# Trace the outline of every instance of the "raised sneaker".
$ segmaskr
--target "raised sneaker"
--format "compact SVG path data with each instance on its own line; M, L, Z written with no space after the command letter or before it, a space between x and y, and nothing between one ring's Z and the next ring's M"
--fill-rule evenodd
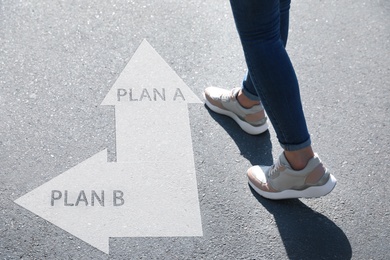
M264 109L262 105L256 105L248 109L241 106L237 99L238 92L240 91L240 88L235 88L229 91L221 88L213 87L207 87L204 92L205 104L214 112L228 116L235 120L242 129L249 134L256 135L260 134L264 132L268 129L267 119L265 115Z
M309 161L306 167L302 170L297 171L292 169L285 156L283 152L273 166L254 166L248 169L248 177L250 186L260 195L266 198L276 200L280 199L305 198L320 197L326 195L332 191L337 183L336 179L323 165L317 154L311 159Z

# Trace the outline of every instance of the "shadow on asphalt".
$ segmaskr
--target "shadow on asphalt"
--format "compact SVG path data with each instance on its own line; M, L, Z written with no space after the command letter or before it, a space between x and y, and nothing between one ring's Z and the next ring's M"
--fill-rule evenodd
M342 230L333 222L323 215L313 210L297 199L273 201L264 198L259 195L248 185L255 198L273 215L289 259L351 259L352 255L352 249L348 239ZM211 117L224 128L238 146L242 155L251 162L252 165L269 165L273 164L272 148L269 131L257 136L250 135L241 130L234 120L226 116L215 113L206 107Z
M307 206L298 199L284 200L275 201L266 199L259 195L248 185L256 199L273 215L289 259L351 259L352 255L352 249L348 239L342 230L333 222L325 216L313 210Z
M250 161L251 165L271 165L273 162L272 149L272 145L269 130L259 135L252 135L248 134L242 130L234 120L227 116L218 114L212 111L205 105L206 108L210 115L217 123L221 125L224 129L231 137L238 147L242 156Z

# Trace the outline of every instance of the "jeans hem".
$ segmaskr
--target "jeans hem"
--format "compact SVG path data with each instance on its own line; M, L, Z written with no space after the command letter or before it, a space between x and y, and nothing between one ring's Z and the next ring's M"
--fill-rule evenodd
M281 146L284 150L289 151L296 151L310 146L311 144L311 140L310 138L304 142L300 144L284 144L280 143Z
M260 101L260 100L259 96L255 95L250 92L249 92L243 85L241 89L243 93L247 98L248 98L253 101Z

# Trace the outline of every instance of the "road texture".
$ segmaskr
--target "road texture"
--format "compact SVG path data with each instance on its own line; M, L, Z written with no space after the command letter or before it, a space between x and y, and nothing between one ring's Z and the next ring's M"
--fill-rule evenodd
M106 148L109 162L116 162L115 108L99 106L144 38L201 100L204 87L212 85L228 88L239 86L246 69L241 48L232 17L229 2L220 0L202 1L153 0L67 1L32 0L18 1L2 0L0 4L0 220L0 259L389 259L390 243L389 157L390 133L390 2L386 0L365 1L305 0L293 1L288 49L299 79L303 104L315 150L338 180L335 190L327 196L319 199L297 199L274 202L257 196L248 186L245 172L252 164L271 164L281 151L272 128L260 136L247 135L230 119L211 112L202 103L188 105L203 235L183 237L112 237L109 241L109 254L105 253L17 204L14 201ZM74 218L60 214L58 218Z

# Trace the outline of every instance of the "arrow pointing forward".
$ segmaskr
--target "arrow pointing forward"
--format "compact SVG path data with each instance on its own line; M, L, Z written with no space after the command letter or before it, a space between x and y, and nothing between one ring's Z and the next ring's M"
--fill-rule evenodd
M18 199L14 202L104 252L109 254L109 237L202 236L202 230L188 113L187 103L200 103L200 101L147 42L144 40L103 101L101 105L115 105L117 161L116 163L107 162L107 150L102 151Z
M182 161L183 155L192 161L193 155L187 103L202 103L199 99L177 75L153 48L144 40L103 101L101 105L115 105L116 127L116 146L118 162L141 161Z

